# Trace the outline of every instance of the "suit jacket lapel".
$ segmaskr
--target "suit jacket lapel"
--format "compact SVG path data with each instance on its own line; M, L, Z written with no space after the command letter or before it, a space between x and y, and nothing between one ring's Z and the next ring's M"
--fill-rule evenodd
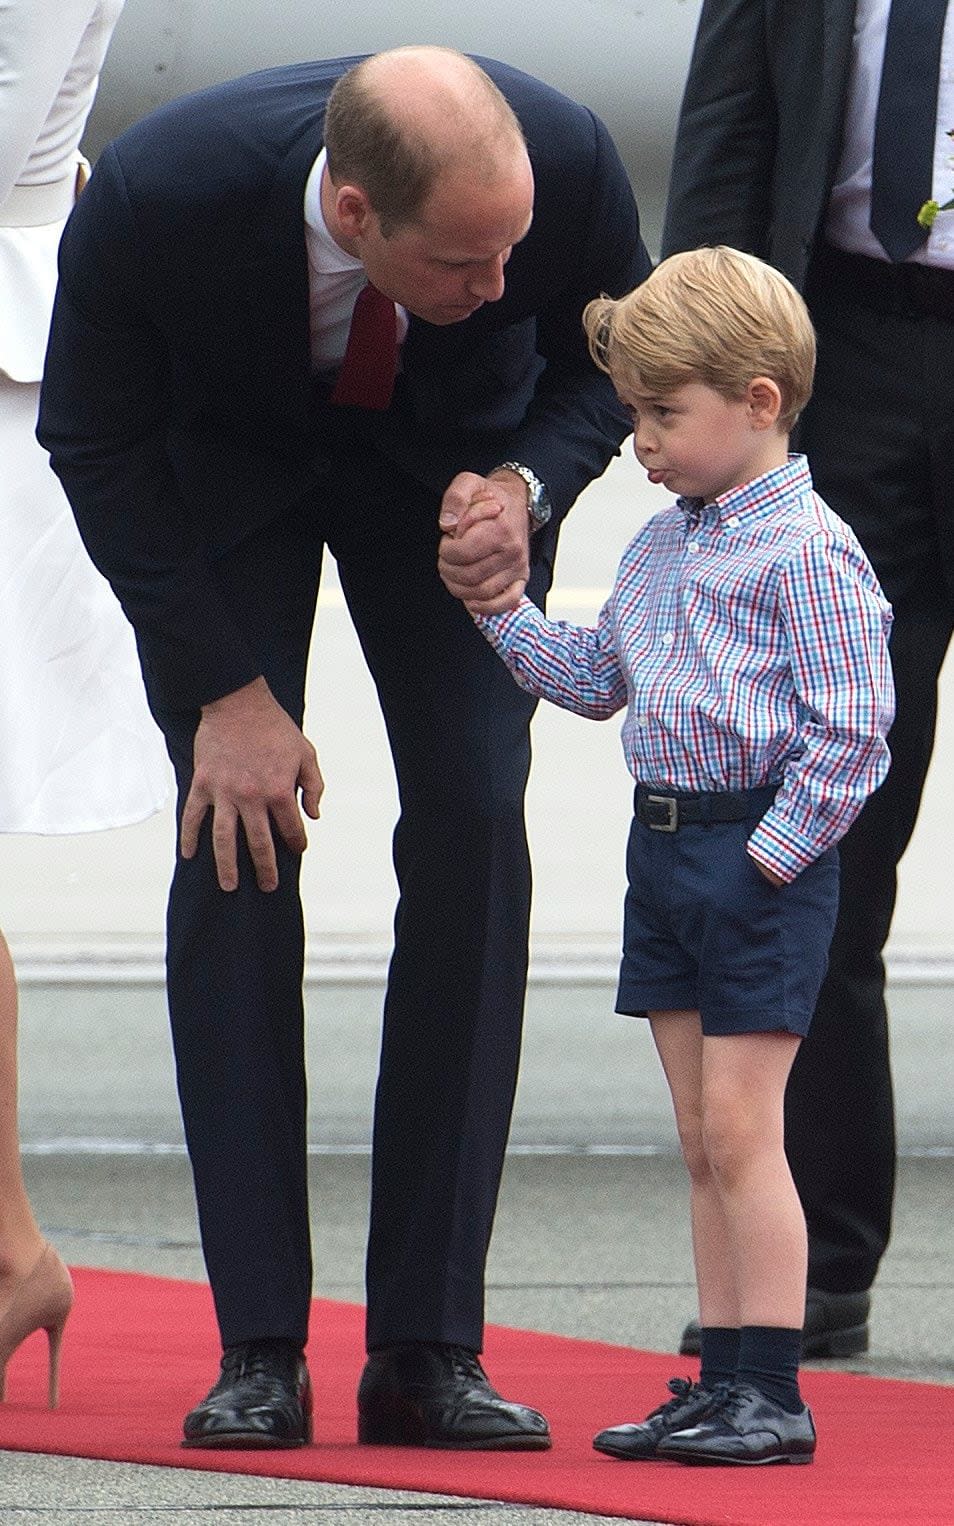
M310 382L308 262L304 228L304 190L307 178L321 145L320 123L313 132L303 134L284 161L258 227L251 231L245 260L236 282L237 320L246 325L245 347L255 369L264 413L279 435L309 428L313 409Z
M824 46L822 64L822 90L818 110L819 119L824 126L827 155L825 189L826 197L833 181L841 149L856 7L855 0L823 0L823 20Z

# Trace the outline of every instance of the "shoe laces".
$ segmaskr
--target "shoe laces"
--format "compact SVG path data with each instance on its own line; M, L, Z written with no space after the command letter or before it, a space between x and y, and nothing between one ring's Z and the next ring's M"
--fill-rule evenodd
M451 1344L438 1347L447 1357L453 1374L466 1379L473 1383L483 1386L487 1384L487 1378L475 1352L466 1347Z
M651 1412L650 1418L657 1416L668 1416L684 1406L691 1399L697 1396L702 1398L707 1392L687 1378L674 1377L667 1381L667 1386L673 1396Z
M426 1343L429 1349L446 1363L451 1377L463 1380L470 1386L493 1392L476 1353L471 1348L451 1343Z
M735 1385L727 1383L723 1383L716 1386L712 1393L712 1411L718 1411L720 1417L731 1422L750 1399L750 1391L742 1385Z
M295 1353L291 1343L265 1341L248 1343L225 1350L221 1364L222 1377L234 1380L240 1378L273 1380L277 1370L287 1362L290 1368L295 1366Z

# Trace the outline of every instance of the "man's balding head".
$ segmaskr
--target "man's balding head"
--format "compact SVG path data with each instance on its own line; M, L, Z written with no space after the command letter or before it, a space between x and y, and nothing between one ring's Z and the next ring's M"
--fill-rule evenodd
M512 172L515 162L527 155L522 129L507 101L487 74L465 55L451 49L427 46L408 46L373 55L350 70L337 83L329 100L324 127L329 176L337 187L349 182L363 189L386 234L418 218L440 178L462 173L485 184Z

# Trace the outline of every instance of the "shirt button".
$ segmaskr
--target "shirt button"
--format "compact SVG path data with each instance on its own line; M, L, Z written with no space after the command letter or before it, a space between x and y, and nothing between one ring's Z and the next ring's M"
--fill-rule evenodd
M727 518L726 523L727 527L731 529L737 529L740 523L738 515L732 515Z
M699 544L695 541L691 541L687 543L687 552L692 553L697 553L699 549Z
M665 647L671 647L674 641L674 633L667 631L661 634L661 644Z

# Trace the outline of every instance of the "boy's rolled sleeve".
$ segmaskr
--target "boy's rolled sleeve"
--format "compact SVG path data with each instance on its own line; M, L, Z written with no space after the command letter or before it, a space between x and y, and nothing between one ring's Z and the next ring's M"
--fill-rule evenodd
M840 542L820 535L806 542L785 572L780 586L780 613L787 629L795 687L803 712L801 753L787 764L775 802L752 833L747 846L752 859L788 882L843 836L888 771L890 756L886 739L894 714L894 690L887 644L892 614L865 556L853 537Z

